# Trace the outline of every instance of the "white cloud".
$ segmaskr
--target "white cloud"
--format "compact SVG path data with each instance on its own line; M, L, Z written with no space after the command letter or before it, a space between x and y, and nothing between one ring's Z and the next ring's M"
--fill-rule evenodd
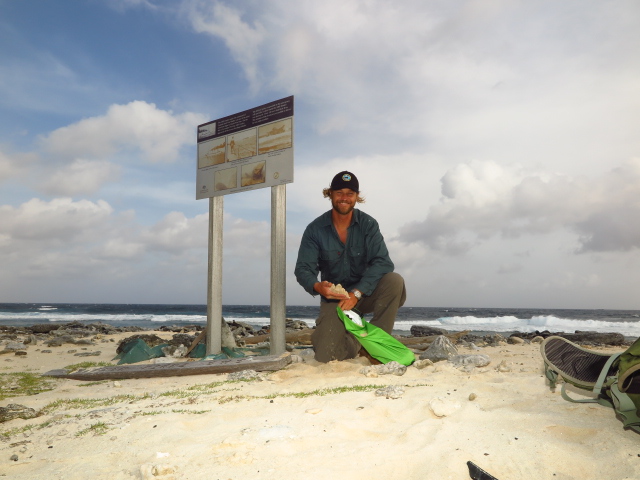
M630 19L637 10L635 3L589 1L576 4L459 1L453 2L395 2L354 0L250 2L226 6L219 2L186 1L194 30L223 40L242 69L253 89L293 93L313 108L306 118L320 134L345 133L341 148L350 143L362 153L392 154L399 144L445 157L452 165L474 159L526 163L548 169L558 168L572 174L581 172L600 173L614 159L618 162L637 154L640 142L632 127L640 122L640 98L635 93L640 67L640 39Z
M208 242L208 214L202 214L190 219L185 216L182 212L170 212L157 223L145 231L140 237L150 249L163 251L175 254L179 254L183 253L187 250L195 248L207 248Z
M37 160L37 155L30 153L20 153L8 154L0 150L0 182L19 177L22 177Z
M399 239L406 243L422 243L433 249L455 254L466 252L475 245L496 235L508 238L517 238L524 235L548 234L558 230L567 229L579 235L580 251L625 251L640 248L640 228L633 219L640 218L640 160L632 160L600 177L571 177L567 175L530 173L519 167L501 166L492 162L472 162L454 167L442 179L442 198L440 203L431 207L425 220L411 222L400 229Z
M190 112L179 114L159 109L155 105L142 101L134 101L124 105L111 105L104 116L87 118L68 126L57 129L42 139L44 149L58 157L76 159L80 158L91 159L103 159L113 155L120 151L133 151L140 152L142 157L149 162L172 162L179 158L180 149L186 145L194 144L196 126L207 121L203 115Z
M69 198L60 198L49 201L49 202L34 198L16 208L9 206L0 206L0 233L10 236L13 240L13 245L18 249L20 240L37 240L55 243L81 237L90 237L92 230L100 227L105 220L112 214L113 210L109 204L102 200L95 202L86 200L74 201Z
M81 194L90 194L96 192L105 183L114 181L118 179L121 171L119 166L105 160L88 160L78 159L72 163L54 171L41 186L41 190L46 193L53 195L71 196Z
M258 58L261 53L260 48L264 40L265 32L261 24L257 21L253 26L242 19L242 13L236 9L217 2L198 2L187 9L195 32L204 33L221 38L242 67L252 89L256 91L260 85L260 78L258 66Z

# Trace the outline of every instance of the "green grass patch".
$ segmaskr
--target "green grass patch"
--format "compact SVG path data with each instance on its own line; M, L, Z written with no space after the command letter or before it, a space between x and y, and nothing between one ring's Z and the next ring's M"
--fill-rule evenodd
M49 378L43 377L41 375L28 372L15 372L11 373L4 373L0 374L0 401L12 397L28 395L35 395L45 391L49 391L54 389L56 385L56 381Z
M78 384L75 386L82 387L88 387L103 384L109 383L111 381L107 380L101 380L99 381L90 382L88 383Z
M113 366L113 364L108 362L92 362L86 361L88 362L83 362L75 364L70 365L63 368L68 372L66 373L71 373L81 369L84 369L96 367L100 367Z
M197 410L179 409L172 409L171 411L174 413L196 414L201 414L208 413L212 410Z
M99 407L109 406L120 403L131 403L152 397L146 394L141 396L131 395L119 395L112 397L93 399L60 399L50 403L43 407L42 412L46 414L49 414L61 409L67 410L72 409L93 409Z
M87 434L92 433L94 436L106 434L109 429L108 425L102 421L97 423L93 424L86 428L77 432L75 436L83 436Z

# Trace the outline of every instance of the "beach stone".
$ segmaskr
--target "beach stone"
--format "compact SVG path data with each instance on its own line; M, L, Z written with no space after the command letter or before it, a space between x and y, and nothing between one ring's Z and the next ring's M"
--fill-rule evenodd
M535 336L535 337L531 339L531 343L538 344L543 342L544 340L545 339L541 336Z
M49 339L44 342L46 346L53 347L59 347L63 345L64 343L64 341L60 338L51 338L53 339Z
M502 360L501 362L496 368L497 371L503 373L507 373L512 371L512 369L506 361L507 360Z
M461 408L461 404L457 402L447 398L441 397L436 397L429 402L429 407L434 414L438 417L446 417L451 415Z
M21 350L20 351L16 351L15 354L17 356L25 356L27 355L27 351Z
M166 347L162 347L161 349L165 356L168 357L181 358L185 356L188 348L181 344L177 346L175 345L170 345Z
M492 346L496 346L505 345L506 343L506 338L502 335L498 333L497 333L485 336L485 340L488 344Z
M412 325L410 329L411 335L415 337L431 336L438 335L446 335L448 332L444 329L427 326L416 325Z
M26 350L27 348L25 344L21 342L9 342L5 347L5 348L3 353L7 353L14 352L22 350Z
M304 360L302 356L296 354L292 354L290 358L291 358L291 363L304 363Z
M221 339L221 346L232 349L238 347L235 337L228 323L222 318Z
M482 367L487 365L492 361L488 355L480 354L469 354L467 355L457 355L450 358L448 360L457 366L465 366L470 365L476 367Z
M376 396L383 396L389 399L396 399L401 398L405 391L403 387L390 385L386 387L378 389L374 392Z
M365 376L374 378L380 375L392 374L398 376L403 376L407 369L407 366L401 364L395 361L391 361L386 364L374 365L365 367L360 370L360 373L365 375Z
M100 356L102 352L100 351L96 351L94 352L87 352L75 353L74 356L83 357L96 356Z
M429 347L419 356L419 359L428 359L435 363L440 361L447 360L452 356L458 355L457 349L447 337L441 335L436 337Z
M286 319L286 329L299 330L308 329L309 327L307 323L305 321L289 319L290 318Z
M161 477L165 480L173 479L176 477L172 474L176 473L176 466L164 465L143 464L140 468L142 479L147 480L152 480L157 479Z
M38 341L36 336L32 334L25 339L23 343L26 344L33 345L37 345Z
M478 396L474 393L471 393L468 398L470 402L471 401L474 401L477 397Z
M38 416L38 413L32 408L27 407L23 405L17 404L9 404L5 407L0 407L0 423L12 420L17 418L26 419L34 418Z
M427 359L423 359L421 360L416 360L413 364L414 367L418 369L423 369L434 364L431 360Z
M508 341L509 344L520 345L524 344L525 342L525 340L517 336L510 336L507 341Z

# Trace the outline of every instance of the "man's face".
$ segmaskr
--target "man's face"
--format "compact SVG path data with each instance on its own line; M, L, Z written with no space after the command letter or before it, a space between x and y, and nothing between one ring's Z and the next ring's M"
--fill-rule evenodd
M353 209L355 205L357 196L356 192L348 188L345 188L340 190L333 190L331 193L331 202L334 210L338 213L342 215L348 215Z

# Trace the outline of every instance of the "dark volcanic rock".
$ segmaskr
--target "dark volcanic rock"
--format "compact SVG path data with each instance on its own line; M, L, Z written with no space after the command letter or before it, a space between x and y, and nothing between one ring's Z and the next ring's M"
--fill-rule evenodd
M177 347L181 345L188 347L193 343L196 337L195 335L191 335L184 333L176 333L172 338L172 339L167 342L169 345ZM205 343L205 337L203 337L199 343Z
M618 346L627 345L628 343L623 335L618 333L606 333L579 331L572 333L557 332L555 333L546 330L542 332L537 331L532 333L522 333L516 332L511 336L516 336L530 340L536 336L540 336L544 338L551 336L558 336L566 339L578 344L589 345L601 345Z
M427 326L412 325L410 331L411 335L417 337L439 335L446 335L448 332L446 330Z
M129 343L134 340L141 339L150 347L154 347L162 344L167 343L167 341L154 334L138 334L125 338L120 341L116 350L116 354L121 353L125 345Z
M17 418L28 419L33 418L38 416L38 412L35 410L26 406L17 404L10 404L5 407L0 407L0 423L2 423Z
M60 327L60 325L50 324L37 324L30 327L29 328L33 334L37 333L46 334L50 333L55 330L58 330Z
M589 332L575 331L575 334L566 334L568 333L561 334L561 336L575 343L590 344L602 344L606 345L619 346L625 344L625 339L623 335L618 333L607 333Z

